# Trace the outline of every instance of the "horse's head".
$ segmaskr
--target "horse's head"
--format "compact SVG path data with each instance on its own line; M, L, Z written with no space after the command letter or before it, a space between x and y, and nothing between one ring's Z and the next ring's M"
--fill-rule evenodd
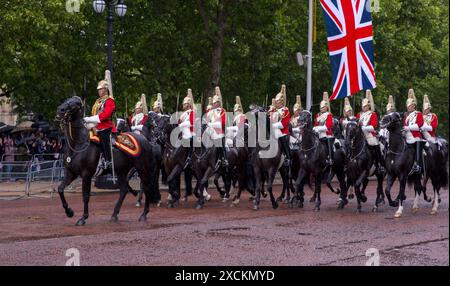
M304 111L301 111L298 117L298 124L301 129L308 128L306 129L310 129L312 126L312 116L311 112L307 110L302 110Z
M381 120L380 125L381 128L385 128L390 132L401 130L402 126L402 122L400 114L396 112L392 112L383 116Z
M334 137L339 139L343 138L341 127L340 123L338 118L333 117L333 122L332 129Z
M353 143L355 139L357 136L359 128L358 120L355 118L351 119L349 119L345 129L346 135L346 140Z
M72 121L76 119L78 118L76 117L81 117L81 113L83 108L83 103L80 97L76 96L72 96L74 97L69 98L62 103L62 104L57 107L57 113L56 118L57 120L66 121Z

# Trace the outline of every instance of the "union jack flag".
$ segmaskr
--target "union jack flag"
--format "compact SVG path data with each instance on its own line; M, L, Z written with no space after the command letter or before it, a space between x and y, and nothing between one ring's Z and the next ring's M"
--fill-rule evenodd
M352 95L361 90L372 89L376 87L376 81L374 69L373 42L373 35L371 15L368 4L368 0L320 0L323 11L327 29L329 54L331 63L333 80L333 92L329 100L339 99Z

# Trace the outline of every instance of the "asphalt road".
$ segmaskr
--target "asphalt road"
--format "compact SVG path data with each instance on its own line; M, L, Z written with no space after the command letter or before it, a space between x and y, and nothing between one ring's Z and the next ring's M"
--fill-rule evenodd
M411 210L414 191L408 190L403 218L394 218L395 209L384 204L377 213L370 212L376 195L372 181L367 191L368 201L360 214L355 213L356 201L352 200L344 210L336 210L336 195L323 188L321 212L313 212L313 204L306 203L304 209L290 208L284 204L274 211L268 198L262 200L260 211L253 211L247 194L244 195L239 206L230 208L230 202L223 203L216 192L210 191L214 198L201 210L196 210L193 198L173 209L153 207L147 222L137 222L142 209L135 207L133 196L127 197L117 223L110 223L109 219L118 194L100 194L92 197L90 207L91 213L86 225L82 227L73 226L82 213L81 194L73 194L68 197L69 203L75 212L75 217L67 219L58 198L37 198L13 201L0 201L0 265L65 265L67 260L66 251L71 248L79 250L80 265L308 265L365 265L369 258L366 254L367 249L375 248L381 265L449 265L449 199L447 190L441 191L442 202L437 215L430 215L431 205L421 199L419 213L413 214ZM307 189L307 200L312 193ZM279 194L279 187L274 192Z

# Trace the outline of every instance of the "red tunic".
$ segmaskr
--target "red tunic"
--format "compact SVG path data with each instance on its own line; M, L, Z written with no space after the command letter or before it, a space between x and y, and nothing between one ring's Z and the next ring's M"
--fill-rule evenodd
M112 120L112 116L115 110L115 103L114 99L110 98L108 98L105 102L103 108L99 114L98 112L100 123L97 124L97 130L103 130L108 128L112 128L112 132L117 132L115 125L114 125Z
M428 132L432 137L436 137L436 129L438 125L438 119L436 114L432 113L431 116L431 118L429 124L432 128L434 130ZM426 117L426 116L427 115L423 116Z
M372 111L369 121L365 126L371 126L375 129L373 130L375 131L371 132L373 136L376 136L377 134L376 130L378 123L378 117L375 111ZM356 115L356 117L359 121L361 117L361 112Z
M144 115L144 116L142 120L138 125L144 125L148 118L148 115ZM131 115L129 118L129 125L132 126L133 126L133 122L132 122L134 115Z
M328 111L328 115L325 122L324 126L328 127L327 128L326 136L333 136L332 128L333 124L333 117L331 113L329 112ZM316 116L316 118L314 126L319 126L319 122L318 120L320 116L320 113L317 113Z
M424 122L423 115L421 112L417 111L415 111L416 113L415 122L407 122L408 114L405 113L404 118L404 126L408 126L410 124L417 124L419 128L419 129L423 126ZM410 131L414 138L422 138L422 133L421 135L420 129L419 131Z
M283 135L288 135L289 133L289 125L291 117L290 114L289 110L287 107L283 107L280 109L281 111L280 113L279 110L272 111L271 116L272 120L275 124L274 118L275 114L278 114L279 118L278 117L278 122L282 122L281 123L283 127L280 130Z
M190 110L189 116L190 128L190 132L192 133L194 132L194 128L195 112L192 110ZM179 124L185 121L184 117L179 119Z

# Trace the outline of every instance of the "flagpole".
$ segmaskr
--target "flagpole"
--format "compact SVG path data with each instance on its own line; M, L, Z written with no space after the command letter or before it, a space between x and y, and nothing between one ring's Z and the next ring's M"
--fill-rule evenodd
M306 103L306 108L307 110L311 110L312 102L311 87L312 79L312 58L313 26L313 0L309 0L309 11L308 32L308 42L307 63L307 89L306 96L307 94Z

